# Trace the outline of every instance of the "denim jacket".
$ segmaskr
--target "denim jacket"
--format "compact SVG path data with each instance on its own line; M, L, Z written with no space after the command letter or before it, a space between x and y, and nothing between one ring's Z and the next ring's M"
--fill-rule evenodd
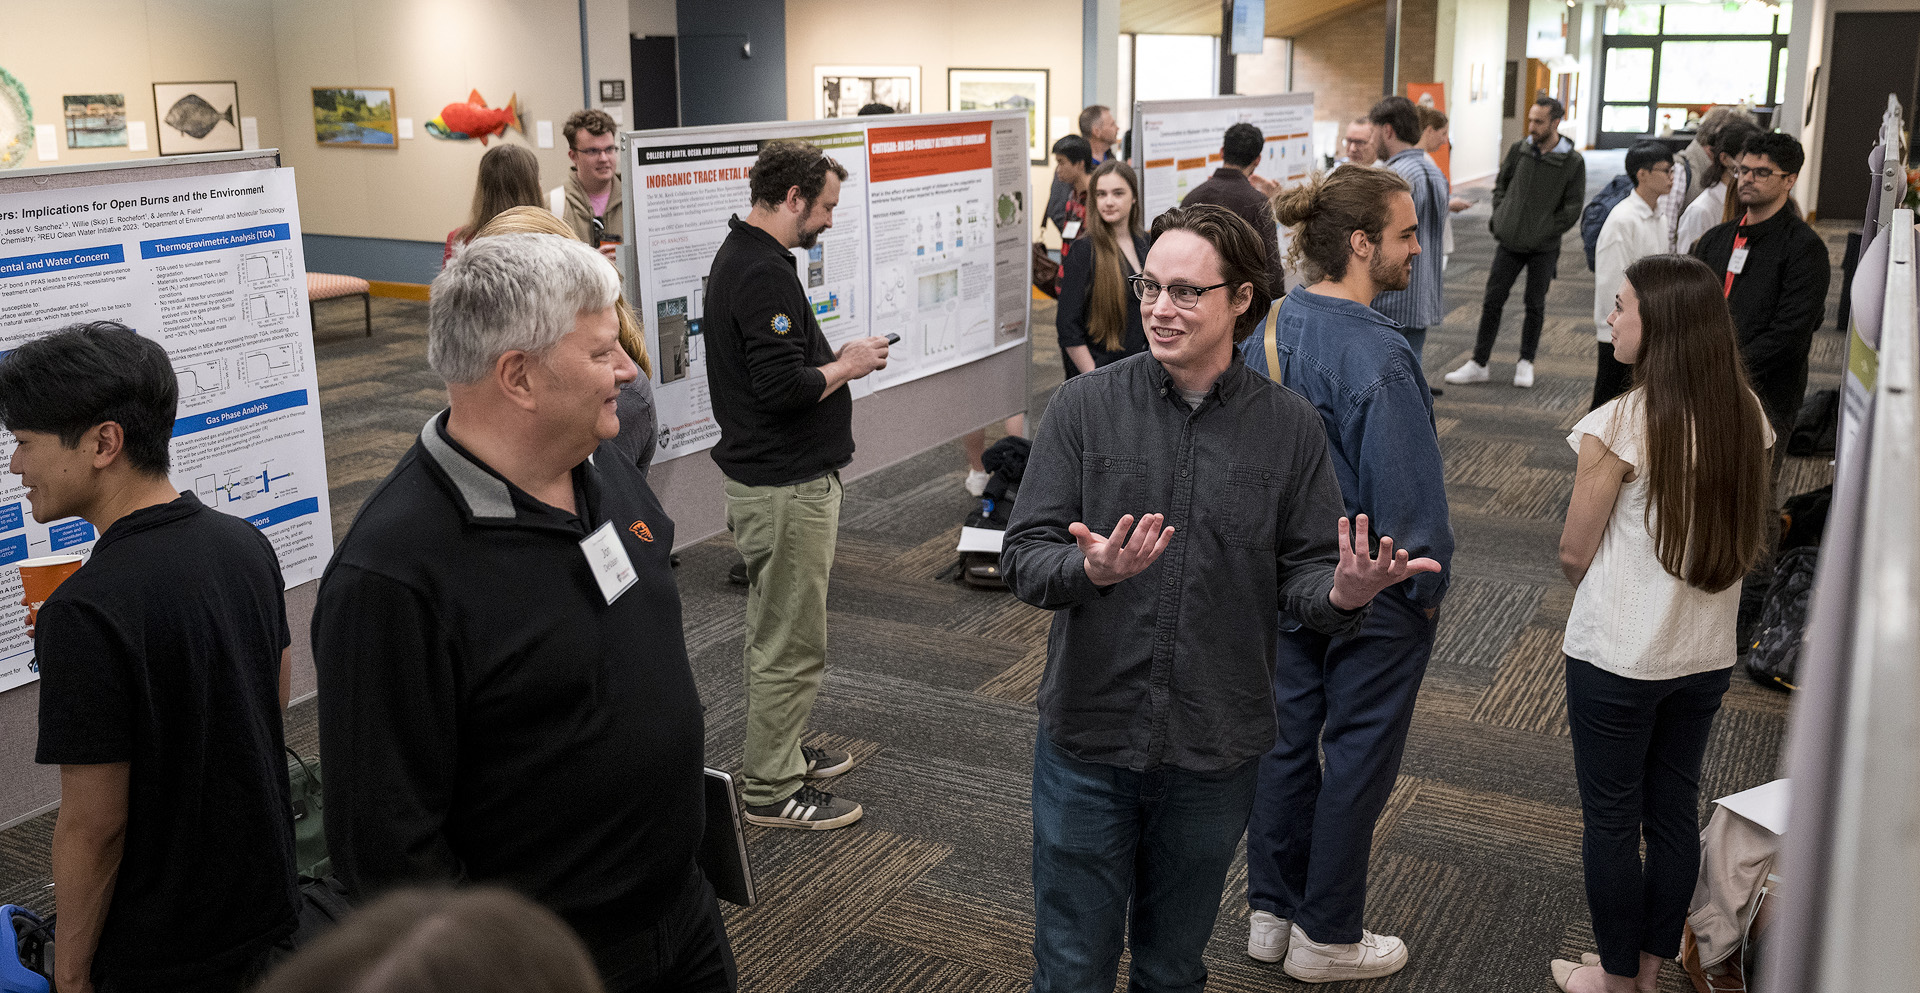
M1412 350L1394 322L1371 309L1354 302L1297 288L1284 299L1274 319L1280 383L1307 399L1320 413L1348 517L1367 513L1371 537L1389 536L1413 558L1430 557L1441 563L1441 572L1422 574L1392 587L1424 609L1437 608L1448 586L1454 544L1430 393ZM1251 369L1269 375L1263 339L1256 335L1242 344L1242 356Z

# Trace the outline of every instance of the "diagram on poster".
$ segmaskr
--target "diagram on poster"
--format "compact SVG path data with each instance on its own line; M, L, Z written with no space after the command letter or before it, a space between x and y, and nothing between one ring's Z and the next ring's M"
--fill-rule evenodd
M262 530L275 547L288 587L319 577L333 546L311 335L305 315L304 266L292 169L274 169L0 196L0 354L63 326L97 320L117 320L166 347L180 388L172 452L172 482L212 508L242 517ZM39 678L31 641L26 636L18 570L5 567L22 559L52 554L89 554L97 534L84 520L35 523L19 477L0 472L0 692ZM14 439L0 430L0 467L11 457Z
M1312 143L1313 93L1286 94L1169 101L1143 101L1135 106L1135 165L1141 176L1144 217L1150 219L1179 204L1190 190L1206 180L1222 165L1220 154L1225 130L1236 123L1249 123L1261 129L1266 142L1255 174L1287 186L1304 181L1315 167Z

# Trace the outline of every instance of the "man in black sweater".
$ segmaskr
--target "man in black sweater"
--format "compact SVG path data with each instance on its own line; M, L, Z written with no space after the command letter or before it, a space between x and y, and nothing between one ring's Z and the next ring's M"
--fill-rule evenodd
M792 249L811 248L831 223L847 170L813 144L772 140L764 145L748 179L752 205L746 220L735 216L709 271L705 333L712 408L722 436L711 455L725 474L729 526L746 566L749 587L745 655L748 707L742 783L747 821L763 826L810 830L839 828L856 822L864 809L808 783L840 775L854 763L847 753L800 743L825 669L827 589L843 492L838 474L853 454L850 382L886 366L887 341L878 337L855 338L835 353L820 329L799 278Z
M1270 181L1256 177L1255 172L1264 151L1265 139L1263 132L1252 124L1241 122L1230 126L1222 138L1222 165L1212 176L1188 192L1180 204L1187 207L1209 204L1225 207L1244 219L1261 238L1266 250L1269 295L1276 299L1284 293L1284 279L1277 230L1269 197L1276 188Z
M712 889L694 861L703 830L703 714L685 650L679 597L669 562L674 529L639 468L615 446L620 388L639 373L618 343L617 275L598 253L571 238L528 234L478 238L435 279L429 318L428 361L447 380L450 408L428 421L415 444L367 500L322 580L313 622L323 763L327 774L326 832L335 871L359 899L408 882L492 883L516 888L559 913L588 945L608 990L734 990L736 970Z
M1826 244L1791 205L1790 194L1804 160L1802 145L1788 134L1764 133L1749 139L1739 162L1737 196L1745 214L1709 230L1695 245L1692 252L1720 275L1739 338L1739 346L1752 386L1762 401L1777 439L1788 436L1808 379L1808 358L1812 337L1823 322L1831 269ZM1775 444L1775 467L1786 446Z

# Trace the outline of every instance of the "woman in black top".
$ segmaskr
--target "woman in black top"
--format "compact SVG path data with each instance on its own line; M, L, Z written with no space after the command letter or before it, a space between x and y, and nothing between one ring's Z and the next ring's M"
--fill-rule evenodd
M1087 232L1066 257L1057 312L1057 329L1067 377L1092 370L1147 349L1139 302L1128 288L1126 278L1138 273L1149 246L1142 227L1138 183L1134 172L1125 161L1113 160L1096 167L1088 184L1092 201Z

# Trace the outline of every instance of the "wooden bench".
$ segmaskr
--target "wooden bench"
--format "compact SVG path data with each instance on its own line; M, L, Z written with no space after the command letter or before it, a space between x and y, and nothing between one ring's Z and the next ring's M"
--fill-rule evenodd
M317 326L314 322L313 304L319 301L354 297L358 296L363 302L366 336L371 337L370 283L366 280L346 275L308 272L307 277L307 291L309 306L310 327L317 335Z

